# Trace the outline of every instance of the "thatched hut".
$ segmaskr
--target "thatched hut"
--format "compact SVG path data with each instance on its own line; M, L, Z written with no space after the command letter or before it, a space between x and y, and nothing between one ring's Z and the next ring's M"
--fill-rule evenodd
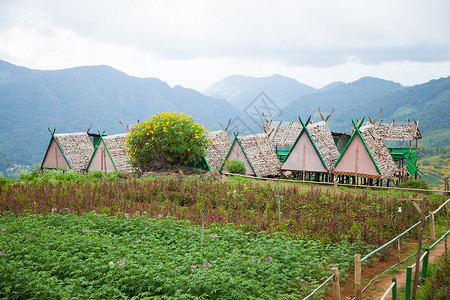
M339 157L339 152L326 122L324 121L319 122L305 126L301 121L302 129L288 154L284 163L281 168L282 170L311 172L318 173L331 173L335 163ZM308 118L308 120L306 124L310 123Z
M280 175L280 163L276 154L275 150L266 134L255 134L257 135L240 136L236 135L227 155L226 156L225 160L232 159L237 159L245 163L246 170L246 174L260 177L275 176ZM220 173L224 167L225 161L220 168Z
M413 121L412 123L408 122L395 122L394 120L391 122L385 122L381 121L375 125L375 129L378 133L382 139L387 140L410 141L417 139L421 139L422 137L421 133L418 126L418 121Z
M348 143L335 164L333 174L338 175L361 177L376 179L380 180L387 179L393 179L396 174L398 169L383 140L373 125L369 124L362 126L363 122L357 127L352 119L352 121L355 129Z
M273 122L272 120L268 120L266 124L263 129L263 132L267 134L270 140L274 146L280 146L293 145L303 128L302 124L298 122L289 122L277 121Z
M132 173L133 169L130 163L130 159L128 155L125 146L127 133L123 133L125 134L120 134L108 136L104 136L100 135L100 143L96 148L90 160L86 169L88 171L97 170L109 172L113 172L116 171L124 173Z
M224 130L210 132L208 136L211 142L210 146L206 150L205 159L211 171L219 171L227 155L227 154L231 147L231 143L228 136Z
M53 132L49 129L51 134L51 138L42 163L40 168L47 168L70 169L78 171L85 170L92 155L94 148L89 136L86 132L76 133L55 134L55 129Z

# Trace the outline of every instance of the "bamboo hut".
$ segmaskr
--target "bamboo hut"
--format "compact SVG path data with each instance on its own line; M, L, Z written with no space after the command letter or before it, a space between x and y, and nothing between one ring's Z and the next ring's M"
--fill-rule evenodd
M284 146L288 145L290 146L294 144L298 136L303 128L302 124L298 122L287 122L279 121L273 122L270 118L267 122L263 129L263 133L266 133L274 146Z
M108 136L104 136L100 135L100 140L99 144L94 151L88 164L86 169L87 171L98 170L106 172L113 172L115 171L123 173L132 173L133 169L130 163L130 159L127 153L125 146L126 138L127 134L126 133L120 134Z
M339 157L339 152L337 148L327 124L326 121L323 121L308 125L310 118L306 121L306 127L300 118L300 122L302 125L302 129L295 141L285 160L285 161L281 168L284 171L291 171L328 174L332 171L334 164ZM321 176L316 176L317 178Z
M356 181L358 177L373 179L382 180L392 180L397 173L398 169L383 140L373 125L369 123L363 126L363 119L358 127L352 119L352 122L355 128L349 141L335 164L333 175L349 176L353 176Z
M211 142L209 146L206 150L205 159L211 171L219 171L226 157L228 152L231 147L231 143L228 136L224 130L209 132L209 138Z
M236 135L234 140L226 156L225 160L220 169L220 173L223 170L226 160L231 159L237 159L245 163L246 170L246 174L259 177L276 176L280 174L280 163L276 154L275 150L266 134L258 134L254 135L240 136Z
M86 132L76 133L55 134L55 129L53 132L49 129L51 134L51 138L41 165L41 168L46 168L69 169L80 171L85 170L92 155L94 148L89 136Z

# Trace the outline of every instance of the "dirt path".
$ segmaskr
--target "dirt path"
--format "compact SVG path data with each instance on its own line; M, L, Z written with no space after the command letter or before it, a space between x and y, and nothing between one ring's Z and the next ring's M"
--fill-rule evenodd
M392 283L392 278L397 277L398 289L406 285L406 269L407 265L403 265L400 272L394 275L386 275L382 276L380 281L372 284L375 285L371 288L368 288L362 296L370 296L371 299L380 299ZM429 256L429 263L432 264L435 259L444 255L445 249L445 240L443 240L431 250ZM414 278L415 268L414 268L412 273L412 277ZM389 296L385 299L391 299L391 296Z
M407 266L404 262L401 266L400 271L394 275L389 274L385 274L374 281L362 294L362 299L380 299L392 283L392 278L396 277L399 289L406 285L406 268ZM392 257L390 260L378 262L373 266L363 268L363 278L370 279L374 278L376 275L380 274L396 263L396 259ZM353 299L354 295L353 283L354 279L354 274L352 273L345 281L341 283L341 298L348 300ZM445 247L445 240L443 240L431 250L429 257L429 263L432 264L435 259L444 255ZM332 299L332 295L330 291L325 297L325 299ZM410 249L417 249L417 244L411 245ZM426 241L427 246L431 244L431 241ZM413 270L412 276L414 277L415 268ZM385 299L391 299L391 295L390 295Z

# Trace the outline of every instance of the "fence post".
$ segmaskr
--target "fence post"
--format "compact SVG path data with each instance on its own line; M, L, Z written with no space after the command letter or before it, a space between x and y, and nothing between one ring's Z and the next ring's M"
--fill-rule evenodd
M406 282L405 293L405 300L410 300L411 298L411 288L412 272L412 268L411 266L407 266Z
M445 207L445 211L448 225L450 226L450 222L448 210L448 204L446 204Z
M333 293L333 300L341 300L340 286L339 279L338 267L334 267L331 269L334 276L333 279L333 283L332 287Z
M417 254L415 270L414 278L414 282L412 288L412 294L411 296L412 300L416 300L416 295L418 286L419 274L420 263L421 251L423 239L423 234L425 222L425 211L427 204L427 198L425 195L422 200L421 207L421 215L420 232L419 237Z
M421 281L424 282L425 282L427 274L427 270L429 257L430 248L425 248L426 253L427 252L423 260L422 265Z
M334 183L334 193L336 196L338 189L338 183L336 180Z
M358 300L362 300L361 278L361 254L356 254L355 257L355 299Z
M430 212L430 235L431 239L433 242L436 241L435 227L435 223L434 212Z
M395 284L393 287L392 292L392 300L396 300L397 298L397 281L395 277L393 279L392 277L392 282L396 283Z

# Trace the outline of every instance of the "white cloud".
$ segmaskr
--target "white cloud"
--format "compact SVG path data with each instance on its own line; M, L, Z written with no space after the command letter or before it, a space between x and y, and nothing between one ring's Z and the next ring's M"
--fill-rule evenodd
M327 0L283 1L276 4L272 1L178 1L174 0L156 1L94 1L82 0L76 1L0 1L0 59L34 68L55 69L80 65L107 64L133 75L143 77L157 77L173 85L178 84L199 89L203 89L213 82L231 74L263 76L279 73L317 87L332 81L351 81L363 76L376 76L397 81L403 84L413 84L448 75L450 56L450 41L448 37L450 2L446 0L433 1L411 0L390 1L354 0L343 1Z

